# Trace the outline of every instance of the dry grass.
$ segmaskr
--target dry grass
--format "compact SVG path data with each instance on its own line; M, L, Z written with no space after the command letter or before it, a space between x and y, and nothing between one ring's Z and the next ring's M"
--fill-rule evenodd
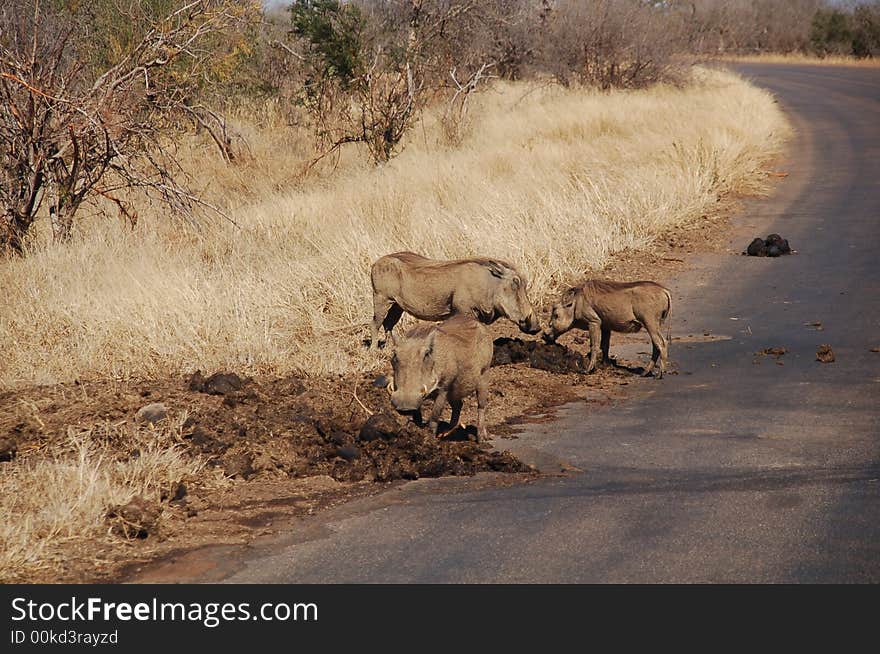
M533 300L542 305L563 283L603 266L618 249L649 247L657 232L719 211L719 200L733 193L760 193L765 185L764 165L780 150L790 128L771 96L730 73L698 69L687 86L602 94L587 90L518 84L500 85L479 97L472 111L474 127L456 148L442 144L440 125L430 116L414 130L402 155L378 170L350 152L334 171L326 161L320 174L298 177L310 152L299 130L279 125L272 112L243 126L255 157L236 166L223 166L206 146L192 149L191 164L214 198L228 206L241 228L219 223L198 231L172 224L155 209L141 207L141 224L132 232L111 221L84 222L73 242L61 247L38 237L28 257L0 263L4 303L0 320L0 386L12 387L93 377L146 377L201 369L231 369L252 374L300 371L310 375L376 368L384 354L367 352L361 344L371 313L368 268L382 254L407 249L440 259L480 254L509 259L529 275Z
M201 461L185 455L175 444L179 437L179 423L158 431L128 426L105 426L78 432L71 430L65 443L53 446L51 451L23 455L13 461L0 465L0 553L0 583L30 580L39 571L56 571L62 568L66 553L85 542L111 538L105 516L109 507L126 503L138 495L156 503L180 482L194 477L202 467ZM125 442L125 451L138 452L137 456L120 457L119 441Z
M749 63L797 64L812 65L833 66L880 67L880 59L870 58L857 58L852 56L838 55L830 55L822 57L800 53L763 53L765 54L742 55L731 55L721 56L714 60L720 61Z

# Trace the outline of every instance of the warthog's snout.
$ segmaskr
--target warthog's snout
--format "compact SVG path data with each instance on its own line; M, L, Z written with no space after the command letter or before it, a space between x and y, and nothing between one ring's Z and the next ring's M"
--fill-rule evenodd
M528 317L518 322L518 325L521 331L532 335L540 333L542 328L541 327L540 322L533 312Z
M541 332L541 336L544 341L548 343L555 343L557 336L552 329L548 329Z
M422 403L424 399L424 395L417 393L405 393L399 390L391 393L391 404L398 412L403 413L418 411L421 407Z

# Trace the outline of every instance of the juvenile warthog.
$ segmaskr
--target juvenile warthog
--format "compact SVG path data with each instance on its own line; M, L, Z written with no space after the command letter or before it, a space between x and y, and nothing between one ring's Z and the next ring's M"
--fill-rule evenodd
M477 440L488 437L483 418L488 398L488 375L493 353L493 341L486 327L469 315L457 315L439 324L420 324L409 331L396 347L392 358L393 376L388 385L392 405L400 412L414 412L417 422L421 423L421 405L428 396L437 392L429 424L430 428L436 433L440 416L448 402L452 406L451 431L458 426L464 398L476 393L478 406L477 423Z
M456 314L468 314L485 323L491 323L500 317L505 317L517 324L523 332L537 334L541 328L526 292L526 279L512 266L500 260L478 258L444 261L435 261L410 252L402 252L381 257L373 264L371 272L374 308L371 348L377 347L380 325L393 338L392 331L404 311L422 320L439 321Z
M653 346L652 360L645 369L644 375L649 375L659 359L659 377L663 376L667 358L667 343L661 331L662 322L667 318L671 307L671 296L668 289L652 281L622 282L591 280L580 286L566 291L552 309L549 326L543 337L551 342L572 328L589 329L591 348L588 372L596 367L599 352L601 332L601 352L604 359L609 360L610 336L612 331L627 333L636 333L644 326L648 332Z

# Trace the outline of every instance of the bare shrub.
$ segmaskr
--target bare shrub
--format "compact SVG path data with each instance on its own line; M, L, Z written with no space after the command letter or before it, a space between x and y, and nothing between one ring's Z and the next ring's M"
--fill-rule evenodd
M136 217L116 191L135 188L146 190L178 210L190 210L199 200L176 181L174 155L163 135L177 127L176 121L183 113L216 130L216 121L199 106L191 103L194 87L205 79L216 60L215 38L247 13L247 4L228 0L194 0L178 3L160 18L142 17L143 29L130 34L130 41L115 41L119 48L96 48L87 11L78 5L43 3L38 0L10 0L0 10L0 189L0 250L22 252L25 237L45 199L56 240L69 238L75 214L86 200L101 196L111 199L130 221Z
M486 76L489 55L486 48L474 47L478 36L486 26L483 19L488 15L475 0L395 0L388 2L341 3L336 0L301 0L291 6L292 27L301 52L290 52L307 68L302 102L311 115L319 137L330 153L346 143L364 143L377 164L385 163L395 154L405 134L432 100L448 90L457 109L454 116L463 117L467 97Z
M569 0L559 3L549 12L547 33L543 45L542 65L566 86L574 80L606 89L643 87L659 81L671 79L675 68L672 57L677 50L678 36L672 28L674 23L660 6L635 0L600 0L590 3Z

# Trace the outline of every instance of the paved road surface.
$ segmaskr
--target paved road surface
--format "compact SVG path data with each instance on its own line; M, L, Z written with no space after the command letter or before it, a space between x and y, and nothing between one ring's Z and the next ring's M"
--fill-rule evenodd
M753 236L776 231L788 237L800 255L773 260L717 255L699 257L695 270L679 277L674 287L673 334L712 334L717 340L675 343L672 355L681 375L636 383L632 399L612 409L585 412L581 405L565 406L556 422L535 426L511 444L541 459L566 461L584 472L504 488L479 486L479 480L429 480L333 510L297 535L251 551L228 582L880 582L880 354L868 351L880 344L880 69L759 65L739 69L776 93L792 117L799 134L785 169L790 173L771 200L751 202L737 222L731 248L742 249ZM768 357L755 364L754 351L775 345L789 348L781 367ZM816 346L831 343L838 360L831 365L815 362ZM804 325L821 320L823 331Z

